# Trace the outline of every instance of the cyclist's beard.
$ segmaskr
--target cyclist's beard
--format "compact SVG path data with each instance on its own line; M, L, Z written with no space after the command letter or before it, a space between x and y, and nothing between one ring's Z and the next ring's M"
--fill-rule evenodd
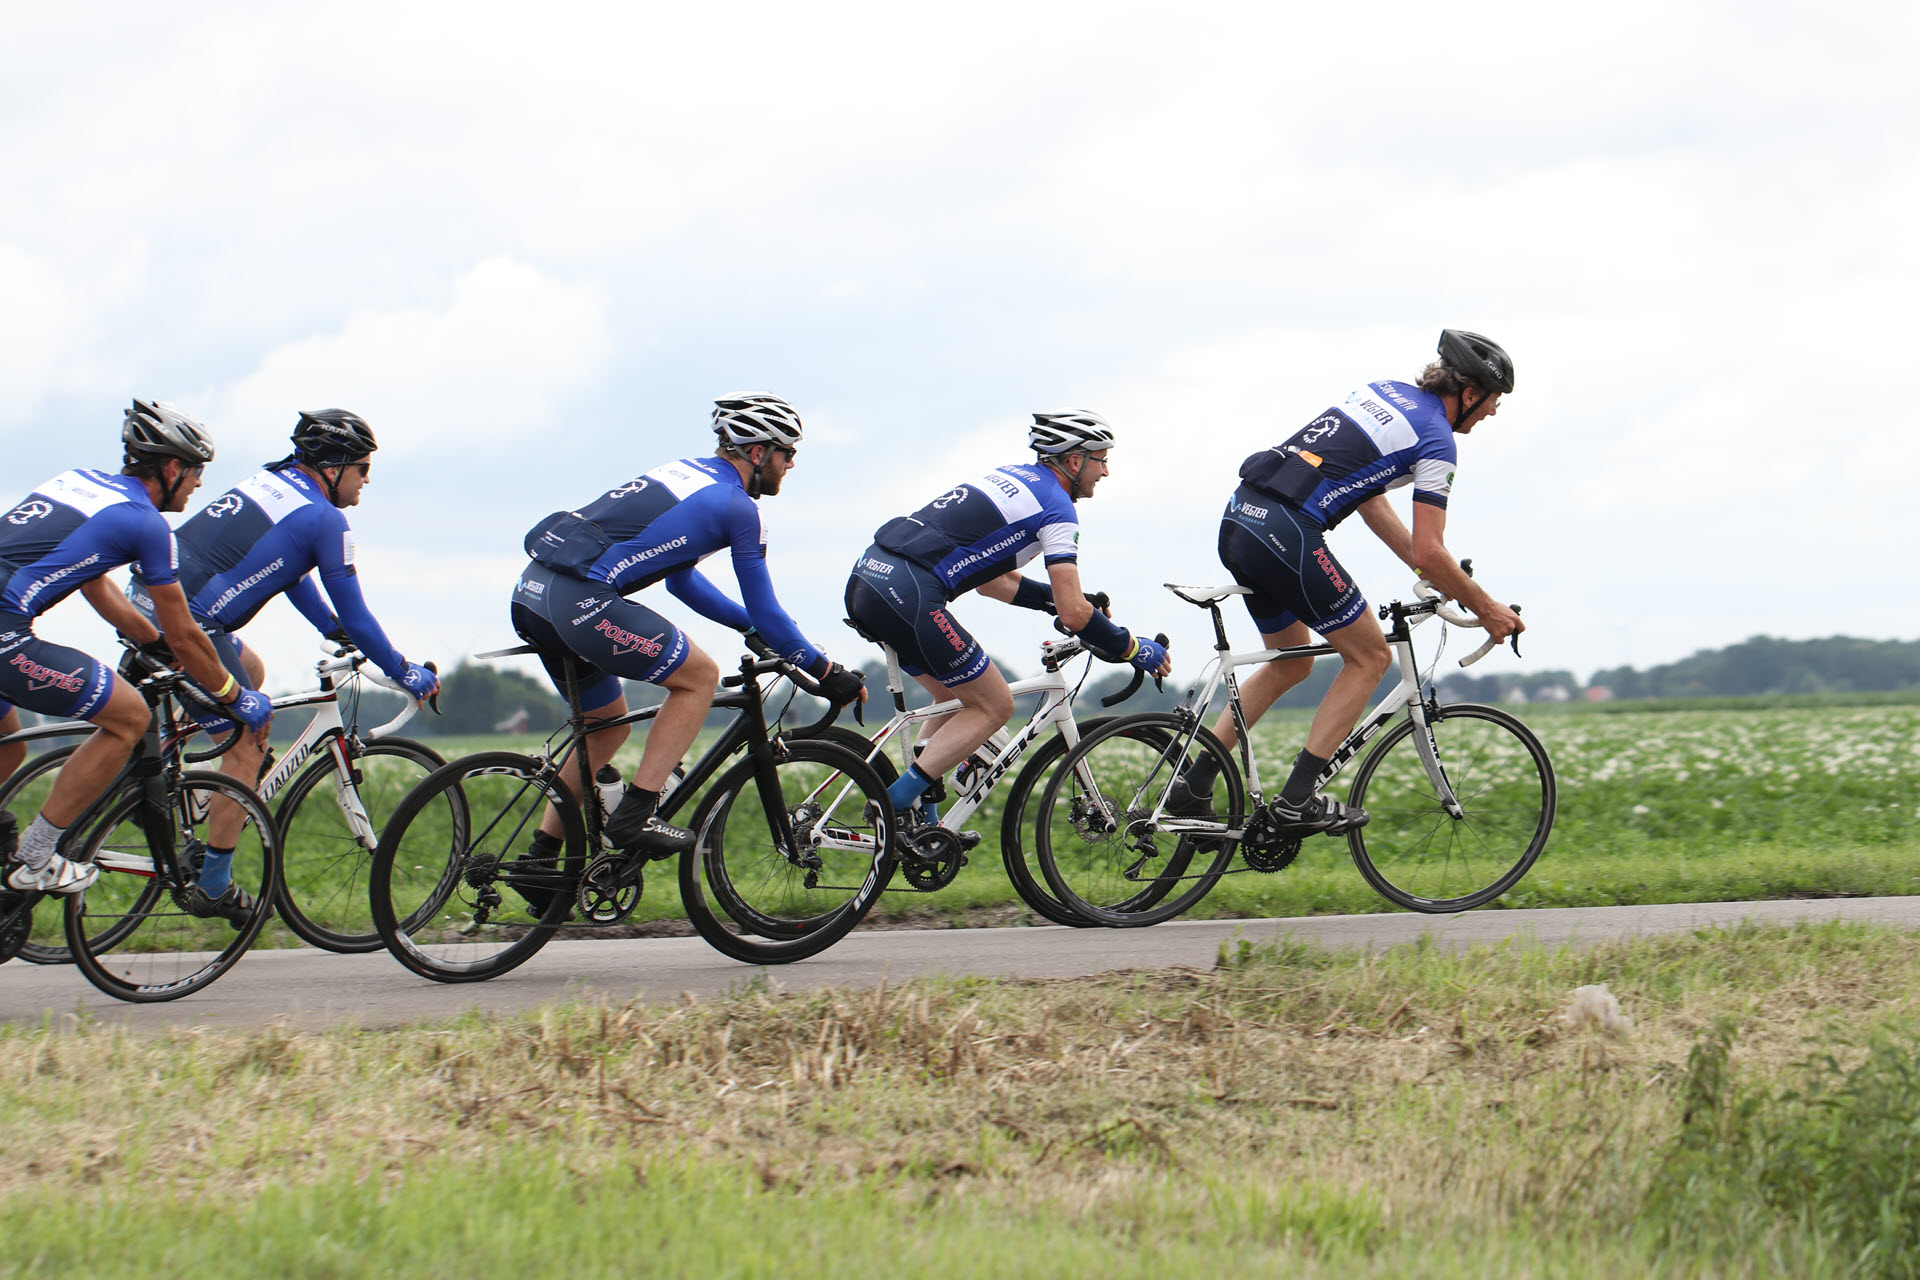
M757 493L751 495L756 497L763 496L778 495L784 476L770 473L768 465L764 462L755 474Z

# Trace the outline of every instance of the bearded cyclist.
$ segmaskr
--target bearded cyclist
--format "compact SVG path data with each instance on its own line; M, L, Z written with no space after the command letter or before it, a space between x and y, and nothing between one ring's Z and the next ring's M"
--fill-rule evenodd
M661 791L712 707L719 666L666 617L625 597L656 582L704 617L751 634L819 679L823 695L838 704L865 697L861 676L834 663L804 636L776 599L766 564L766 534L757 499L778 494L802 438L801 418L789 403L766 393L741 393L716 400L711 423L719 443L715 455L669 462L594 498L577 511L556 511L530 530L524 545L532 560L513 591L510 617L517 634L535 646L556 688L566 691L564 663L572 659L580 705L589 723L627 714L621 678L661 685L668 694L648 733L642 759L605 829L615 847L663 859L691 847L693 834L663 822L655 814ZM728 548L745 607L726 596L696 569L700 559ZM627 739L629 725L587 734L590 771L597 772ZM562 845L558 814L549 809L527 859L549 864ZM562 779L571 790L575 771L566 770Z
M944 772L955 767L1010 719L1014 706L1008 682L947 606L970 590L994 600L1053 614L1098 657L1164 676L1171 668L1164 646L1132 635L1093 606L1083 594L1077 564L1079 529L1075 503L1090 498L1109 470L1112 430L1101 417L1078 409L1035 414L1028 441L1037 461L1005 466L955 487L915 513L884 524L854 567L844 595L849 618L865 637L893 648L902 665L938 702L958 698L963 708L934 723L920 745L918 760L889 789L895 811L910 811ZM1043 556L1049 581L1025 578L1019 567Z
M418 700L435 693L439 680L427 667L411 663L395 649L364 601L357 574L354 535L343 511L359 504L378 442L367 422L341 408L300 413L291 437L293 451L214 499L178 530L179 578L194 617L210 639L228 672L246 689L261 688L266 664L235 635L274 597L283 594L321 634L338 643L350 643ZM216 899L226 892L241 815L238 809L209 824L209 848L199 883ZM222 771L248 787L255 785L266 743L245 734L226 755ZM136 606L152 617L151 596L142 573L136 572L129 594ZM253 905L237 887L226 906L232 918L245 921ZM327 599L313 581L316 570Z
M109 786L150 725L151 711L143 697L111 668L79 651L38 638L33 620L77 589L118 632L142 644L164 639L187 672L248 729L263 730L271 715L270 703L226 672L214 647L194 622L179 582L175 537L160 512L183 510L215 448L204 427L168 404L135 400L123 421L124 467L119 475L88 469L68 470L40 485L0 521L0 698L43 715L89 720L100 730L85 739L62 767L50 793L9 860L4 883L13 890L71 894L85 889L99 874L95 866L71 862L56 848L68 825ZM148 586L158 627L140 614L103 574L126 563L136 565ZM198 916L224 914L197 882L187 893L187 908Z
M1496 641L1525 629L1518 616L1466 575L1444 543L1448 497L1456 466L1455 435L1465 435L1497 412L1500 397L1514 388L1514 364L1502 348L1476 333L1444 330L1437 354L1415 383L1372 382L1331 407L1284 443L1246 458L1220 527L1218 555L1237 583L1252 589L1245 604L1269 649L1309 645L1315 631L1343 657L1343 667L1318 707L1304 747L1270 812L1281 827L1298 833L1343 832L1366 824L1365 812L1313 791L1316 780L1355 723L1392 660L1385 636L1358 587L1326 547L1325 534L1355 510L1396 556L1482 620ZM1240 699L1249 727L1312 670L1312 658L1270 661L1240 683ZM1213 759L1203 756L1173 785L1169 808L1182 812L1203 812L1215 779ZM1387 500L1387 490L1413 485L1413 525L1411 535ZM1230 713L1224 711L1212 731L1230 751L1239 740Z

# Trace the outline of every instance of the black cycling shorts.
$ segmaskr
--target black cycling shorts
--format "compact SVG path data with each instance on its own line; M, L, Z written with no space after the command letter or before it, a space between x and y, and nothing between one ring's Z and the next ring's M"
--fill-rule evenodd
M1229 502L1220 527L1218 550L1220 558L1237 583L1253 590L1244 598L1251 617L1263 635L1280 632L1297 620L1323 635L1352 623L1368 608L1365 598L1325 545L1324 530L1287 502L1250 486L1242 485Z
M99 713L110 699L116 678L113 669L78 650L36 637L28 619L16 616L0 617L0 697L5 703L51 717L89 720Z
M876 546L870 546L857 563L846 587L845 600L848 616L866 636L893 649L907 675L932 675L941 685L951 688L981 677L991 663L984 649L948 611L948 599L938 576L914 562Z
M511 619L516 633L540 650L539 656L556 688L565 696L565 660L572 657L582 711L592 711L608 705L624 695L621 679L661 684L685 663L691 643L675 625L649 608L626 599L605 583L591 582L533 562L522 575L512 596Z
M196 619L212 645L224 668L236 679L240 688L249 690L256 689L246 671L241 655L245 647L238 637L219 625ZM150 595L135 585L129 589L128 598L148 621L158 625Z

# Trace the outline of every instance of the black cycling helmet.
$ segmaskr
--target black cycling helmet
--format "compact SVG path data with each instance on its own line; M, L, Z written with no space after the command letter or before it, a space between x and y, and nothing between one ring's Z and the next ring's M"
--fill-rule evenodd
M203 466L214 460L215 451L211 436L203 425L166 403L135 398L130 408L124 411L122 437L129 464L168 458L178 459L196 467Z
M1441 334L1437 350L1443 364L1485 391L1491 393L1508 393L1513 391L1515 383L1513 362L1506 352L1497 344L1479 334L1461 330L1445 329Z
M317 411L303 411L291 436L299 461L314 467L339 466L366 456L378 449L374 433L364 419L351 412L336 408Z

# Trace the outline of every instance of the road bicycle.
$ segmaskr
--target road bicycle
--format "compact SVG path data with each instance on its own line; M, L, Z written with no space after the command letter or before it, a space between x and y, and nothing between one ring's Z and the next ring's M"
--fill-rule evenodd
M528 960L563 927L586 934L623 925L644 893L645 855L612 849L603 833L608 809L579 744L587 734L653 719L660 707L644 708L610 720L587 721L579 704L575 664L563 667L570 718L537 755L487 751L456 760L431 774L404 800L382 835L371 869L371 905L376 928L394 958L418 975L445 982L486 980ZM724 954L751 963L780 963L818 953L858 925L893 872L892 816L883 785L861 757L821 735L840 708L811 726L782 734L765 710L783 684L811 692L818 688L804 672L778 657L744 657L738 674L726 677L712 707L738 712L704 754L662 795L658 812L668 822L710 781L687 823L697 843L679 862L679 887L687 916L702 936ZM561 852L541 859L530 851L531 838L551 804L563 828ZM464 832L452 832L446 823L455 798L469 816ZM477 656L491 658L538 652L524 646ZM562 785L562 769L576 768L574 792Z
M1111 716L1076 722L1073 703L1091 672L1091 656L1077 638L1041 642L1041 674L1010 683L1012 697L1037 696L1038 700L1024 726L1014 733L999 729L951 773L955 790L949 793L944 776L922 802L940 805L939 822L918 824L901 832L896 846L899 878L911 892L934 892L954 882L980 837L964 828L1027 751L1045 736L1046 740L1012 782L1001 817L1000 849L1007 876L1020 897L1037 915L1054 923L1084 928L1096 922L1068 907L1050 892L1031 861L1031 843L1026 837L1034 792L1061 757L1079 743L1083 734L1111 722ZM862 755L888 786L915 757L914 729L962 708L955 699L908 710L898 654L883 643L888 686L895 708L894 716L868 739L849 729L835 728L836 739ZM1139 690L1146 673L1135 669L1130 685L1100 700L1103 707L1117 706ZM1076 679L1068 676L1066 666L1084 655L1088 661ZM902 761L897 767L886 752L897 738ZM1146 891L1149 897L1165 890L1155 886Z
M1174 713L1125 716L1084 737L1048 778L1036 817L1036 857L1049 888L1070 908L1104 925L1143 927L1187 911L1210 890L1238 854L1246 872L1277 873L1297 858L1303 838L1275 821L1240 701L1235 669L1280 659L1313 658L1335 652L1323 644L1233 654L1226 636L1219 602L1248 588L1167 585L1179 598L1211 612L1217 649L1188 697ZM1401 680L1347 736L1315 783L1320 791L1374 741L1354 776L1348 800L1368 813L1368 824L1346 834L1350 852L1366 882L1395 905L1426 913L1462 912L1494 900L1520 880L1543 852L1556 814L1556 783L1547 750L1521 721L1497 707L1439 701L1430 683L1439 653L1423 679L1413 649L1412 630L1435 616L1456 627L1482 626L1421 580L1414 605L1394 602L1380 608ZM1214 761L1219 777L1198 811L1169 812L1168 787L1189 763L1203 755ZM1222 684L1239 738L1238 763L1203 723ZM1461 664L1476 662L1496 645L1491 638ZM1140 896L1156 888L1162 895L1142 908Z
M213 771L188 769L183 743L200 728L183 710L216 717L221 710L179 674L132 650L120 671L142 694L152 710L148 730L112 784L70 824L59 848L64 856L99 866L99 876L87 890L63 897L67 949L80 971L99 989L124 1001L149 1002L175 999L207 986L233 965L254 941L272 910L271 898L280 867L279 835L261 797L246 786ZM234 845L232 878L254 901L245 918L202 917L186 910L187 892L198 880L211 820L228 804L240 810L241 828ZM33 909L43 895L0 890L0 958L17 951L30 938Z
M316 663L318 691L272 699L275 713L315 706L315 716L293 743L267 757L256 789L265 803L281 797L275 815L284 861L272 905L291 931L308 944L339 952L365 952L381 947L367 907L366 872L382 826L405 793L445 760L418 741L395 736L422 706L401 685L366 667L369 660L353 649L328 646L328 655ZM0 809L12 810L24 825L39 808L76 743L34 757L0 787ZM358 682L364 680L398 692L407 699L399 713L386 723L362 733L358 728ZM24 730L1 741L29 741L91 734L95 727L85 721L61 721ZM19 951L20 958L36 963L69 963L72 955L64 945L30 939ZM187 764L203 763L224 753L224 745L185 754ZM168 731L184 743L198 726L185 717ZM345 718L340 710L343 695L349 700Z

